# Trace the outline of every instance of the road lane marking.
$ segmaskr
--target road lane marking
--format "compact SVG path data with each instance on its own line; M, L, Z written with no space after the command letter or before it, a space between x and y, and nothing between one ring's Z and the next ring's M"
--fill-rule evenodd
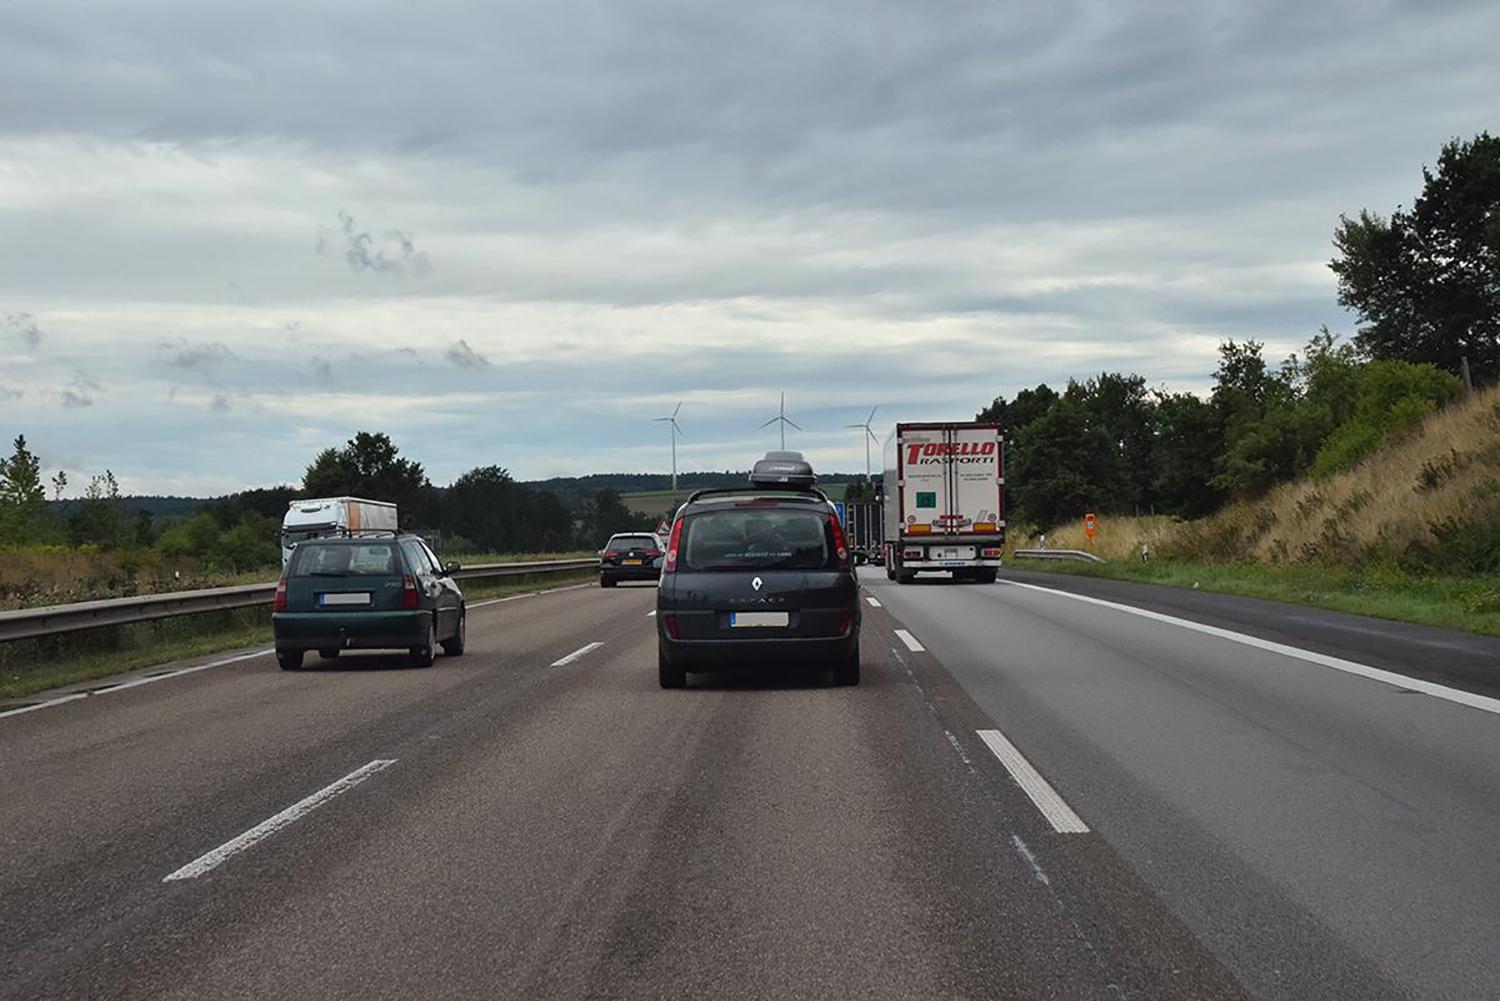
M1089 828L1011 742L998 729L976 730L979 737L1002 763L1013 778L1058 833L1088 833Z
M1015 581L1004 581L1009 585L1076 600L1124 612L1311 663L1380 682L1500 716L1500 700L1343 659L1233 631L1124 604Z
M922 644L913 637L911 633L903 629L897 629L893 632L911 652L922 652L926 649Z
M882 607L880 602L876 598L872 596L866 596L866 602L873 607Z
M397 759L376 759L271 817L233 839L214 849L164 877L163 882L195 878L215 868L233 856L244 851L299 819L333 798L349 790L370 776L394 764Z
M657 610L652 610L646 613L646 617L650 618L651 617L655 617L657 614Z
M553 662L550 666L555 667L565 666L572 663L577 660L603 645L602 642L592 642Z
M1051 887L1050 879L1028 846L1017 834L1012 834L1012 843L1017 852L1030 866L1036 879L1042 884Z
M84 691L72 693L45 701L0 712L0 718L17 715L68 703L86 698L100 696L227 665L270 655L274 652L274 648L267 648L198 665L133 679L91 692Z
M591 583L533 591L529 591L504 597L484 600L467 604L466 608L473 609L483 607L499 603L548 594L595 586Z

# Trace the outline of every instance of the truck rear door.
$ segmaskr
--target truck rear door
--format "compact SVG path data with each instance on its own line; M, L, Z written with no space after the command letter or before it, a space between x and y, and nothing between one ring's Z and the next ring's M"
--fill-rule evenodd
M1001 458L1000 437L996 428L980 426L957 426L947 432L948 467L946 473L948 488L948 503L943 515L947 532L957 534L992 534L1000 532L1001 508Z

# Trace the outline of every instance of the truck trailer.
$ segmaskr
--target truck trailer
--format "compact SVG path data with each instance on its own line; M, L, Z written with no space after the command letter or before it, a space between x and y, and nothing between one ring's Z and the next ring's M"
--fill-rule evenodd
M903 584L912 582L920 572L947 571L956 579L984 583L994 583L1002 560L1005 535L1004 504L1004 434L997 424L972 422L899 423L884 446L884 527L882 550L888 577Z
M311 538L352 535L360 532L381 531L396 532L398 528L397 506L393 503L352 497L295 500L290 502L281 531L282 563L285 568L296 544Z

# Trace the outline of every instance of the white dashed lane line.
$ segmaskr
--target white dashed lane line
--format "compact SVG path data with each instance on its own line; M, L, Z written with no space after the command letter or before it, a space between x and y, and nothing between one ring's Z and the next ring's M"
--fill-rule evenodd
M210 871L237 854L244 851L288 826L330 800L348 791L372 775L395 763L395 759L376 759L289 807L164 877L163 882L192 879Z
M911 652L922 652L926 649L920 642L913 637L911 633L903 629L895 629L894 633Z
M873 596L866 596L867 603L873 607L882 607L881 603Z
M596 649L602 646L602 642L592 642L553 662L550 666L555 667L565 666L574 662Z
M979 737L1001 762L1013 778L1051 825L1059 833L1088 833L1089 828L1011 742L997 728L976 731Z

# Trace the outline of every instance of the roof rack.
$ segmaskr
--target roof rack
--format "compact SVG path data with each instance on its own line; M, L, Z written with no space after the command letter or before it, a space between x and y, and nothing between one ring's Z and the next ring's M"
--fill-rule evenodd
M744 486L703 488L692 493L684 504L691 504L702 498L717 496L769 494L797 494L828 503L827 495L814 487L795 484L769 484L752 484Z

